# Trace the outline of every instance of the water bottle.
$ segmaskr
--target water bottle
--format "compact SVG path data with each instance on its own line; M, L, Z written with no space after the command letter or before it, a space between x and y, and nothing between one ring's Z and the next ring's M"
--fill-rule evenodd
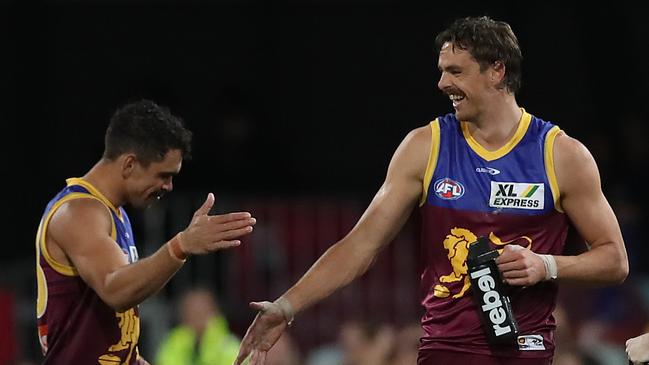
M490 248L490 240L482 235L477 241L470 244L467 260L468 273L470 278L474 301L487 338L490 344L515 344L519 333L519 329L511 307L510 299L505 293L505 286L495 260L499 255L498 251Z

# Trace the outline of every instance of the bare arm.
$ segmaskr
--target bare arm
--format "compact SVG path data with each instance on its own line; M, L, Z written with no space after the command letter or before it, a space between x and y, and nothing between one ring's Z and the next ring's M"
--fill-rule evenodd
M590 246L590 250L577 256L556 256L559 278L564 280L598 284L617 284L623 282L629 271L628 260L619 224L613 211L602 191L598 168L590 152L578 141L564 134L559 134L555 143L555 153L556 173L562 198L561 203L564 210L571 220L577 230Z
M126 256L110 235L111 229L111 220L110 213L104 205L93 199L76 199L64 204L53 216L48 229L48 243L57 247L74 266L83 280L96 292L105 303L118 311L124 311L138 304L162 288L182 265L183 261L170 255L167 243L151 256L130 265ZM237 245L241 242L234 239L252 231L252 226L255 222L249 213L233 213L220 216L208 216L207 213L215 200L211 194L203 205L196 213L188 228L184 231L180 240L181 249L188 254L202 254Z
M299 281L282 296L282 300L290 306L292 311L299 312L328 296L336 290L346 285L366 271L383 248L392 241L410 215L422 193L422 182L430 149L431 134L429 126L413 130L404 140L395 153L390 164L385 181L356 225L344 238L329 248L316 262ZM265 354L280 336L286 324L281 308L277 304L266 302L261 303L252 303L252 308L261 311L248 331L242 343L240 353L235 364L240 364L252 352L252 364L264 364Z
M575 256L553 256L557 267L558 279L589 284L619 284L628 276L628 260L618 221L602 191L599 173L595 161L587 149L578 141L562 133L556 137L554 149L555 169L561 197L561 206L577 230L590 246L590 250ZM511 285L532 285L546 278L546 270L543 262L539 256L528 250L516 250L506 247L498 262L504 278Z

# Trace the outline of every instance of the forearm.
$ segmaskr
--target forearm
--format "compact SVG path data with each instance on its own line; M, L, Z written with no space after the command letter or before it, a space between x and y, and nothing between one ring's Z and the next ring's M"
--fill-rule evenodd
M102 299L109 305L118 311L126 310L139 304L162 288L169 280L183 265L183 261L172 256L168 248L169 243L166 243L154 254L135 263L123 266L110 273L106 277L102 295Z
M554 256L557 264L558 279L563 281L596 285L605 285L618 284L624 281L628 273L629 267L625 252L619 249L620 245L610 242L611 243L599 244L588 251L576 256Z

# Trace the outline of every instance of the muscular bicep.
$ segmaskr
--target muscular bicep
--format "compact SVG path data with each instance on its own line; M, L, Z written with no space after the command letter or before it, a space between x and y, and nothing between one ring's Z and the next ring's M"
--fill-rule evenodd
M430 149L431 137L430 127L424 127L414 130L407 136L395 152L389 166L385 181L350 235L358 234L362 235L364 240L378 246L383 246L389 243L397 234L410 215L413 209L417 204L422 193L423 179Z
M576 140L563 134L558 136L554 149L556 165L556 173L561 196L561 205L580 234L588 243L592 247L604 244L614 244L619 249L624 250L621 232L616 216L602 191L599 172L594 159L586 147Z
M108 276L118 268L128 264L128 258L122 251L111 236L112 224L110 214L106 207L98 201L91 199L77 199L68 202L59 208L50 221L48 232L49 239L60 248L71 262L83 280L106 302L105 291Z

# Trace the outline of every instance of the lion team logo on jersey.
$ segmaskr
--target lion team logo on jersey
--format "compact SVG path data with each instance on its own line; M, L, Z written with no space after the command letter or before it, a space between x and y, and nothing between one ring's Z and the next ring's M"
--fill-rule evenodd
M454 200L458 199L463 196L465 192L465 188L461 183L449 178L444 178L436 181L434 185L435 194L440 198L446 200Z
M470 280L467 274L467 266L466 261L468 254L468 249L469 245L477 240L477 236L468 229L454 227L446 237L443 243L445 249L448 251L447 256L451 264L452 272L446 275L439 277L439 284L434 285L434 296L438 298L445 298L451 295L451 291L450 287L441 283L449 283L462 282L463 285L459 292L453 294L451 298L458 298L463 297L471 285ZM489 235L490 242L497 246L504 246L510 244L526 244L526 248L530 249L532 246L532 239L526 236L522 236L506 242L502 242L500 238L492 232ZM503 251L500 248L499 252Z
M497 182L491 181L491 191L489 205L490 207L501 208L544 210L544 183L525 183L503 182Z

